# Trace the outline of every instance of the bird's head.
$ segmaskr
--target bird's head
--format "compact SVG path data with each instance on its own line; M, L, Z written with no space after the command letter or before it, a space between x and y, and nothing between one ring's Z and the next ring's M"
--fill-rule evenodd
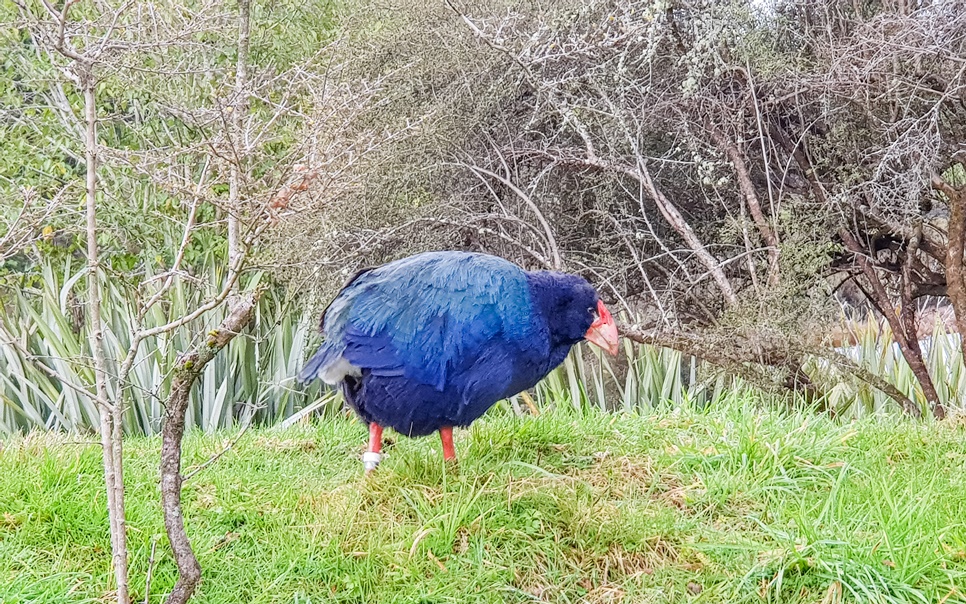
M586 340L615 356L619 350L618 332L615 320L604 304L596 290L582 277L561 273L544 272L531 274L531 281L538 306L543 310L549 328L553 337L563 342L572 343Z

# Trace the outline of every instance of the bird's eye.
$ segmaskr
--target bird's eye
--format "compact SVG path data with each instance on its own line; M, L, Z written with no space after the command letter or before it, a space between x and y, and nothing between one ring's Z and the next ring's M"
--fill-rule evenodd
M596 308L592 307L590 307L586 310L591 314L595 314L596 312Z

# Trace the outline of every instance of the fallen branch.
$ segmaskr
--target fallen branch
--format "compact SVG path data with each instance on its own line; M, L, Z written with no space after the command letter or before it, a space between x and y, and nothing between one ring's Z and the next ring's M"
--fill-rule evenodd
M749 381L764 386L779 386L787 390L813 389L815 387L800 370L800 365L792 356L790 351L782 351L761 346L746 346L740 349L723 346L712 337L678 332L647 332L635 326L619 325L619 331L622 336L638 343L671 349L699 359ZM765 366L792 369L792 379L777 383L773 376L768 376L764 370Z
M632 326L621 326L620 333L635 342L672 349L695 357L714 365L754 379L756 372L749 370L751 365L782 367L793 371L791 379L779 384L783 389L797 391L804 390L814 395L819 394L815 386L802 369L802 360L808 356L819 358L831 363L861 381L879 390L896 402L904 412L917 419L922 418L922 408L886 380L856 363L847 356L834 350L812 347L779 352L774 350L765 355L754 355L751 345L730 351L711 345L711 341L692 334L647 332Z
M835 365L840 369L849 373L859 380L879 390L894 400L908 414L917 419L922 417L922 409L908 397L883 378L875 374L858 364L847 356L834 350L818 349L812 349L807 352L811 355L823 359Z

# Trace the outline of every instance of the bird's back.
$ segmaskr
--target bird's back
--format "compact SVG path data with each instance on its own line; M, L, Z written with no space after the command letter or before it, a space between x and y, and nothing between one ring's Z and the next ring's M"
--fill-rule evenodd
M331 384L340 384L347 400L366 421L374 421L411 435L427 434L444 425L468 425L497 401L532 385L546 374L549 344L546 324L534 309L526 273L515 265L494 256L457 252L438 252L417 255L360 273L347 284L328 307L323 318L324 343L299 376L302 381L318 377Z

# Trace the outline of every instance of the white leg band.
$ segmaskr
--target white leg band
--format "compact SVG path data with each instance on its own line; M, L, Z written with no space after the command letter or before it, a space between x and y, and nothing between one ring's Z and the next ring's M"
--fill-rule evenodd
M364 464L366 470L373 470L377 467L380 462L382 457L381 453L368 451L362 454L362 460Z

